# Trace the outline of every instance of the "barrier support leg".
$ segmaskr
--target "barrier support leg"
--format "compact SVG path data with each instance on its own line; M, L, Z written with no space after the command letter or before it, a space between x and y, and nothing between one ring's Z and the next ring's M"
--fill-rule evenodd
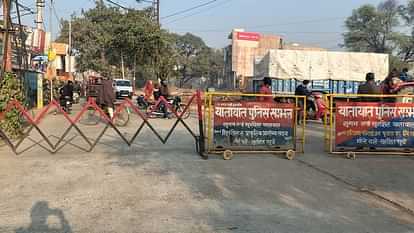
M198 139L196 139L196 142L199 155L204 159L208 159L208 155L205 152L205 143L204 128L203 121L202 106L201 93L199 89L197 92L197 102L198 114L199 132L200 135Z

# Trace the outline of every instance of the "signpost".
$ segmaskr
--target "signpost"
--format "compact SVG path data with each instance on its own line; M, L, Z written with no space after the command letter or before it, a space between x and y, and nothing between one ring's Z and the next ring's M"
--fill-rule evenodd
M240 102L218 101L214 103L214 123L213 142L216 147L221 147L225 149L246 149L254 147L255 149L259 148L266 149L276 147L287 147L290 149L295 149L295 140L294 119L295 115L294 104L286 104L259 102Z
M410 148L414 147L414 103L391 103L365 102L336 102L337 109L335 114L336 120L336 136L335 143L336 147L352 147L361 148L365 147L374 148L391 148Z

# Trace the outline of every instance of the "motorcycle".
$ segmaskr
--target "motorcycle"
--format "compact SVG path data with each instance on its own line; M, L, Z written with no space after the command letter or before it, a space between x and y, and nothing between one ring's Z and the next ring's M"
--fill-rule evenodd
M70 114L72 105L72 101L70 97L68 96L63 96L65 97L61 97L60 102L60 104L62 108L66 113Z
M325 120L325 116L329 116L329 112L328 103L325 102L323 98L323 92L319 91L313 91L306 99L308 112L307 110L306 113L306 119L309 120L323 121ZM278 103L295 103L295 99L290 98L278 97L280 98L275 98L274 101ZM303 118L303 100L302 100L298 102L298 106L300 109L298 112L298 121L301 122ZM313 104L313 108L309 108L309 104Z
M146 114L148 118L170 118L176 115L171 112L167 110L170 109L162 102L158 105L157 110L155 104L157 103L147 101L143 95L142 95L137 98L137 105L139 109L143 110ZM175 96L177 97L167 99L167 102L178 115L181 115L185 108L185 104L182 104L182 100L179 96ZM190 115L190 109L188 109L186 113L182 116L183 119L187 119Z
M307 118L307 119L314 120L324 120L325 116L329 114L327 102L326 104L324 100L323 99L323 93L319 92L312 92L311 96L308 97L308 101L315 106L315 111L308 111Z

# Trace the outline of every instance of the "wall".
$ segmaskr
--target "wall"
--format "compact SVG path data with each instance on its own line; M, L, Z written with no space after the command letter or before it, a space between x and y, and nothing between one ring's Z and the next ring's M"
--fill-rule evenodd
M232 40L232 45L228 48L231 49L231 62L229 61L226 66L231 66L231 71L234 72L233 76L235 75L239 80L239 86L242 88L246 87L246 77L254 77L254 65L256 57L265 56L270 49L278 49L282 48L283 41L281 37L272 35L272 36L261 35L257 33L245 32L242 30L234 30L230 37ZM230 73L226 72L227 76Z

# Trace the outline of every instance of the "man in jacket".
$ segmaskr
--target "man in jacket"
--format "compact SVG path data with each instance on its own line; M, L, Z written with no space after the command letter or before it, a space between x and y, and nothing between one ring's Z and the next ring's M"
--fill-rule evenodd
M99 89L98 94L97 102L100 106L103 109L107 108L108 113L111 118L113 117L114 111L114 104L116 97L115 98L115 93L113 87L113 81L110 79L106 79L106 78L101 80L101 85Z
M373 73L367 73L366 76L366 82L358 87L358 92L356 93L363 95L378 95L382 94L381 91L380 87L375 83L375 74ZM361 97L361 101L369 102L373 102L377 101L377 99L372 97Z

